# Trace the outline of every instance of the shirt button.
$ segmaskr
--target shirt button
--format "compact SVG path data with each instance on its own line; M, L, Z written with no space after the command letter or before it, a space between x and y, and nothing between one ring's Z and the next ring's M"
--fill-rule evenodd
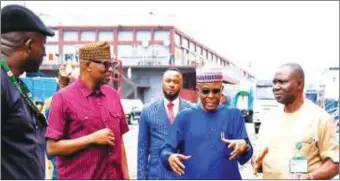
M111 155L113 153L109 152L108 155Z
M37 124L35 128L38 129L38 128Z

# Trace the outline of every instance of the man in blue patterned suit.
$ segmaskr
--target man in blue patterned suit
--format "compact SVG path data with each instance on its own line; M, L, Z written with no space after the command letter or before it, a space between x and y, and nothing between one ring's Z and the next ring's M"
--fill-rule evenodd
M182 87L182 73L176 68L170 68L163 73L162 86L164 97L147 106L143 109L139 123L138 148L138 158L137 179L145 180L146 179L180 179L177 175L165 169L161 163L159 156L161 145L162 145L170 127L173 123L178 112L191 106L188 102L180 98L179 97L179 93Z

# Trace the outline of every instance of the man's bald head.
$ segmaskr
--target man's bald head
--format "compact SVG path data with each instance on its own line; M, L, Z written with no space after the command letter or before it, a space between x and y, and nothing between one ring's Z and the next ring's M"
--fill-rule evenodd
M295 102L296 101L301 101L301 97L303 97L304 83L304 72L300 64L294 63L286 63L288 64L281 65L278 70L275 74L273 81L273 90L275 97L278 102L283 104L285 105L289 105Z
M305 81L305 77L304 72L300 64L296 63L287 63L280 66L280 68L282 68L286 67L290 69L292 74L294 74L292 75L296 77L294 78L300 79L304 82Z

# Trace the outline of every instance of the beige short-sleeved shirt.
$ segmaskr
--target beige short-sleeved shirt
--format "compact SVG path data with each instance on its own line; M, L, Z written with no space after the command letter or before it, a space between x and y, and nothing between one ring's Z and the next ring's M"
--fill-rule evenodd
M263 162L263 179L290 179L291 175L289 171L289 160L295 156L304 156L308 162L308 172L311 172L320 167L325 159L329 158L335 162L339 163L339 145L336 139L336 126L332 117L325 111L307 99L305 99L304 103L300 109L293 113L284 113L282 107L266 116L263 121L260 130L259 138L256 151L261 151L266 147L270 148ZM296 148L296 143L302 142L302 148L299 152Z

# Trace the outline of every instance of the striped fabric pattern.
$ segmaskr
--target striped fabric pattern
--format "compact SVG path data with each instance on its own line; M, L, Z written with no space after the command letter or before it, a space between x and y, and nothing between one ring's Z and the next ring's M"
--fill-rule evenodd
M197 75L196 78L197 82L215 82L222 81L223 79L223 78L222 74L218 74L210 73L209 74Z
M121 152L122 136L129 130L117 91L108 86L101 86L99 93L94 92L87 87L80 77L77 81L67 87L60 90L53 97L49 115L48 126L45 137L53 140L70 139L74 139L88 135L94 132L105 128L109 128L115 136L115 146L91 145L76 153L66 156L57 156L57 177L61 180L107 180L122 179Z
M147 106L143 109L139 123L138 147L137 174L137 179L179 179L179 177L174 173L166 170L161 163L160 157L160 149L171 125L165 108L163 99L160 99L151 104ZM190 103L180 98L179 111L191 107Z

